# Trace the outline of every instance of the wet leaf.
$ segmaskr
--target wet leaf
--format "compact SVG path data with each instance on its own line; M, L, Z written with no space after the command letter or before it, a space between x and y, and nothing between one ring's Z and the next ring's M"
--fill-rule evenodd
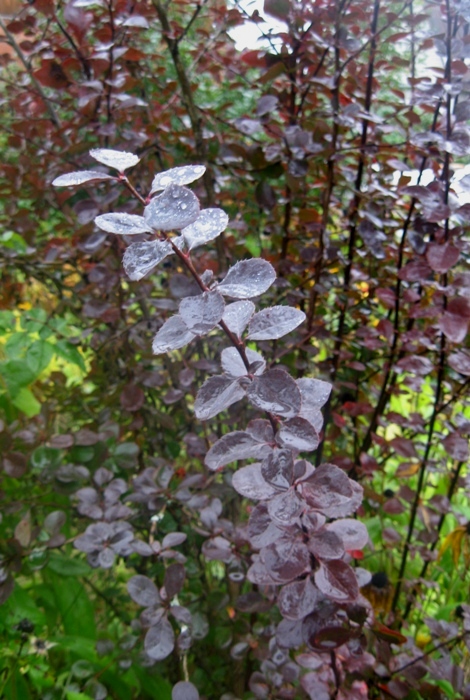
M280 592L277 603L280 611L283 617L293 620L301 620L315 609L318 599L318 594L317 590L313 585L309 577L301 581L295 581L284 586Z
M333 532L341 539L345 550L347 551L354 550L362 550L367 544L369 540L369 536L366 526L358 520L354 519L339 519L325 526L328 531Z
M260 553L261 559L274 582L281 583L287 583L297 578L310 570L310 556L307 547L302 541L288 537L284 537L262 549Z
M159 593L157 588L153 581L147 577L142 575L135 575L127 583L127 589L130 596L135 602L144 607L151 607L160 604L161 601Z
M245 300L234 302L226 306L222 319L233 333L239 338L240 338L255 310L255 306L251 301Z
M287 527L285 526L294 525L304 509L305 505L294 490L290 490L280 493L270 499L267 504L268 508L268 512L270 516L277 525Z
M166 189L169 185L173 184L181 186L189 184L198 179L203 175L206 170L206 167L202 165L189 165L185 166L181 166L170 169L157 174L154 178L152 182L151 194L157 191Z
M251 260L240 261L230 268L224 280L219 284L218 289L222 294L240 299L246 299L257 296L263 293L272 285L276 278L276 274L271 264L263 259L249 259Z
M59 176L53 180L52 185L57 187L76 186L86 183L104 180L115 180L116 178L108 174L95 171L78 171Z
M131 153L127 152L109 149L93 149L89 151L92 158L109 167L116 169L120 172L122 172L135 165L140 161L139 157Z
M283 450L275 449L261 464L261 471L263 478L277 490L286 490L292 485L294 470L294 462L291 450Z
M268 370L262 377L255 377L251 383L247 388L247 394L252 404L262 410L287 418L293 417L298 413L301 403L301 397L300 392L295 382L286 371L279 369Z
M165 322L156 335L153 341L152 348L154 354L160 354L183 347L191 341L196 335L188 330L187 326L179 315L174 315Z
M245 397L245 392L236 380L224 375L209 377L198 392L195 403L194 408L196 416L199 420L208 420L227 408L234 403Z
M321 566L314 574L315 583L321 592L327 597L340 603L353 602L358 598L359 590L357 580L352 568L344 562L340 560L334 560L329 562L322 562Z
M316 558L320 560L332 560L341 559L345 553L345 550L341 538L334 532L324 527L313 533L310 537L308 544L309 549Z
M214 239L224 231L227 226L229 217L223 210L216 208L202 210L199 214L198 218L191 224L185 227L181 232L187 244L189 251L198 246L202 245Z
M109 213L97 216L94 220L96 225L101 229L108 232L120 235L132 235L149 232L153 231L147 224L144 218L140 216L126 213Z
M278 527L273 521L268 511L267 503L261 502L254 507L249 518L248 529L248 536L251 544L255 549L260 549L269 545L279 540L285 533L285 528Z
M149 628L144 641L144 648L149 657L157 661L161 661L170 655L174 648L175 641L175 637L173 629L167 618L163 618L155 625Z
M182 319L191 332L198 335L204 335L211 331L221 320L225 306L223 297L216 291L209 291L193 297L185 297L181 302L179 306L179 312Z
M160 231L180 230L186 227L197 219L199 215L199 200L188 188L173 184L171 184L162 194L153 198L145 208L144 213L144 217L148 224L153 230Z
M316 450L320 441L317 431L309 421L304 418L298 416L286 421L282 424L276 438L277 443L284 448L289 448L297 452L312 451Z
M262 474L260 464L256 463L240 468L233 474L232 481L232 485L235 490L244 497L256 500L265 500L270 498L277 493L276 489L265 481Z
M232 377L239 377L248 375L248 371L237 349L233 347L229 347L224 349L221 354L221 364L224 371ZM255 375L261 375L266 367L266 363L260 354L246 347L245 352L250 365L256 364Z
M322 513L327 517L342 517L352 514L358 508L362 501L362 488L356 483L349 479L345 473L334 464L323 464L318 467L310 477L299 484L298 489L311 508Z
M173 253L173 249L168 241L155 241L132 243L126 250L123 257L123 265L126 272L130 279L136 281L141 279L150 272L163 260L169 255Z
M261 442L245 431L235 431L225 435L214 444L206 455L205 464L209 469L216 470L225 465L237 460L252 458L257 458L265 455L268 447L265 443Z
M293 330L305 320L305 315L302 311L286 306L275 306L262 310L254 315L249 324L247 337L251 340L262 340L277 339L282 337Z

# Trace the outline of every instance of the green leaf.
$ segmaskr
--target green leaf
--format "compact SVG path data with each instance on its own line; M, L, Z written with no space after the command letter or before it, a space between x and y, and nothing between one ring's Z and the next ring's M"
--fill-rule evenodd
M136 443L130 442L125 442L120 444L115 448L113 456L116 463L119 467L127 469L134 467L137 463L137 459L139 452L139 448Z
M6 231L0 235L0 244L6 248L13 250L21 254L26 252L28 248L26 241L19 234L12 231Z
M64 577L77 576L88 576L92 571L91 567L86 562L76 558L72 558L62 554L51 552L48 567L50 569L59 575Z
M7 310L0 310L0 331L4 331L11 332L15 327L15 318L12 312Z
M66 691L66 696L67 700L94 700L88 695L83 693L71 691Z
M34 450L31 456L31 464L34 468L42 470L49 466L56 467L59 465L61 457L60 451L50 447L40 446Z
M31 697L25 678L16 667L9 677L4 687L2 697L5 700L29 700Z
M91 639L96 639L96 631L94 613L94 608L89 598L86 590L81 581L76 578L69 578L65 585L62 577L55 573L48 568L43 572L44 580L49 583L53 590L56 605L61 617L64 631L66 635L75 635Z
M59 340L55 345L56 353L64 359L73 364L78 365L85 373L86 367L83 358L77 347L68 342L64 340Z
M0 366L0 372L4 378L11 396L14 396L21 387L27 386L33 382L35 377L33 373L24 360L19 359L17 360L10 360Z
M44 612L36 605L34 598L35 591L33 587L27 591L22 588L17 582L15 588L7 600L0 608L0 620L11 628L21 620L26 619L30 620L39 629L45 625L46 619Z
M30 418L40 413L41 405L32 392L28 388L24 387L17 391L16 395L12 400L13 405L24 413L28 417Z
M21 318L21 326L30 333L38 332L42 329L47 320L47 313L44 308L37 307L31 309L23 314Z
M38 340L33 342L31 346L27 349L26 359L28 366L37 377L48 366L54 354L54 346L43 340Z
M18 359L25 354L24 353L31 342L31 339L27 332L15 332L8 338L5 347L5 352L8 358L19 360Z
M150 676L145 670L135 665L134 670L140 682L144 691L151 697L156 698L159 700L171 700L171 684L163 678L157 675Z

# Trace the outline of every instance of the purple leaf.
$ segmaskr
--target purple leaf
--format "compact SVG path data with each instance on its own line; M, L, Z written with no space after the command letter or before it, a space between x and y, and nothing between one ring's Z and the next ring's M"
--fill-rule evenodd
M157 661L161 661L170 655L174 648L175 638L174 632L172 626L166 618L162 618L158 623L150 628L147 633L144 642L144 648L149 657Z
M455 371L466 376L470 376L470 352L464 349L460 349L452 353L448 358L450 367Z
M298 387L301 393L302 401L302 409L307 410L319 410L326 404L331 394L332 386L330 383L321 380L309 378L302 378L297 380Z
M237 381L224 375L219 375L206 380L198 392L194 406L195 414L199 420L208 420L227 408L234 403L245 397L245 392Z
M172 700L199 700L199 694L196 688L192 683L185 681L180 681L173 687L172 692Z
M248 423L246 431L255 439L259 442L264 442L270 444L274 442L274 434L272 426L269 420L257 418L252 420Z
M169 255L173 253L173 249L168 241L155 241L132 243L126 250L123 257L123 265L126 272L130 279L136 281L141 279L150 272L163 260Z
M252 583L256 585L275 585L276 581L268 571L265 564L256 554L253 558L253 562L248 570L247 575L247 579Z
M94 220L96 225L101 229L108 232L120 235L132 235L144 233L152 231L143 217L136 215L125 213L109 213L107 214L97 216Z
M259 295L265 292L272 284L276 278L276 274L271 264L263 259L249 259L251 260L240 261L230 268L222 283L219 284L218 288L222 294L240 299L248 299Z
M140 161L139 157L131 153L127 152L109 149L93 149L89 151L92 158L103 164L122 172L127 169L136 165Z
M278 583L287 583L297 578L310 570L310 556L306 544L300 540L284 536L272 544L262 549L260 553L260 557L272 579Z
M191 224L183 229L181 232L187 244L189 250L206 243L216 238L220 233L224 231L228 223L229 217L223 210L216 208L206 209L201 211L197 219Z
M154 230L160 231L181 230L196 220L199 214L199 199L188 189L179 185L171 184L162 194L152 199L149 204L145 207L144 216L148 224Z
M276 494L276 489L269 485L262 476L260 463L254 463L239 469L233 474L232 481L232 485L238 493L245 497L256 500L265 500L270 498Z
M173 563L166 569L164 579L164 586L168 599L170 600L180 592L184 584L185 576L185 567L179 563Z
M154 354L161 354L176 349L180 348L189 343L195 336L187 327L179 315L174 315L165 322L156 335L153 342L152 347Z
M262 310L254 315L249 324L247 337L251 340L263 340L276 339L280 338L293 330L305 320L305 316L304 312L294 308L286 306L275 306Z
M309 549L316 558L320 560L331 560L340 559L345 555L345 550L341 539L335 532L331 531L326 528L322 528L310 536L308 547Z
M343 542L344 549L348 551L353 550L362 550L367 544L369 540L369 536L366 526L360 521L353 519L341 519L326 525L327 530L335 533Z
M350 515L358 508L362 500L362 487L350 480L344 472L335 465L331 464L324 464L319 466L307 480L300 483L298 489L311 508L320 512L327 517L339 517Z
M445 273L456 264L460 256L460 250L455 246L448 242L444 242L443 244L435 243L431 243L427 246L426 255L427 260L432 270L441 274Z
M221 354L221 361L222 367L226 373L233 377L239 377L248 375L248 371L237 349L233 347L229 347L224 349ZM260 375L263 373L266 366L266 362L260 354L248 348L245 349L246 356L250 364L259 363L254 373L256 375Z
M319 441L319 437L317 432L310 422L304 418L298 416L286 421L282 424L280 429L276 436L276 440L281 447L289 448L298 452L309 451L314 451L318 447Z
M288 418L295 416L299 411L301 403L301 395L296 383L286 371L279 369L271 369L260 377L255 377L251 383L247 388L247 394L252 404L258 408L265 411Z
M252 511L250 517L248 527L248 537L250 542L255 549L260 549L269 545L277 541L284 533L285 529L282 529L275 524L268 512L267 503L259 503Z
M222 317L225 306L224 298L216 291L205 292L197 296L187 297L182 300L179 306L179 312L181 317L189 330L198 335L203 335L208 333L218 324Z
M162 541L162 548L166 549L174 547L179 545L186 541L187 537L186 533L176 532L172 532L165 536Z
M116 178L108 174L95 171L76 171L78 172L73 172L59 176L53 180L52 185L57 187L76 186L86 183L102 180L115 180Z
M281 590L277 601L279 609L283 617L293 620L301 620L314 610L316 606L318 598L318 594L309 577L301 581L295 581L284 586Z
M206 170L205 166L201 165L188 165L173 168L157 174L154 178L152 182L151 194L157 191L166 189L169 185L174 184L180 186L188 184L200 178Z
M161 600L157 587L148 577L141 575L135 575L127 583L127 589L130 596L135 602L144 607L151 607L160 604Z
M212 470L216 470L225 465L237 460L265 456L269 446L251 436L248 432L242 431L235 431L225 435L216 442L210 449L205 458L205 463L208 468Z
M295 524L302 512L305 504L299 497L295 491L291 489L287 491L279 494L272 498L268 502L268 513L277 525L286 527Z
M287 490L291 486L293 478L294 468L293 456L291 450L283 450L275 449L261 464L261 471L263 478L277 490Z
M344 562L340 560L321 563L320 568L314 573L315 583L320 591L327 597L340 603L353 602L356 600L359 594L359 590L356 577L352 568Z
M234 302L226 306L222 319L233 333L239 338L240 338L255 310L255 306L251 301L245 300Z

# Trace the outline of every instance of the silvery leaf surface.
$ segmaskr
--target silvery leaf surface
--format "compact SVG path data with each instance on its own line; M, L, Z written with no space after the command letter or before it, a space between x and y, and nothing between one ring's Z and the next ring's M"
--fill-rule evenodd
M153 342L152 347L154 354L160 354L183 347L191 341L196 336L187 327L182 318L178 315L174 315L165 322L156 335Z
M218 286L219 291L224 295L240 299L248 299L259 295L263 293L272 285L276 278L276 274L271 264L263 259L251 259L238 262L229 269L225 278Z
M288 448L297 452L312 451L317 449L319 442L319 435L311 423L307 420L299 416L295 416L289 420L285 421L282 425L276 436L276 440L281 447Z
M197 219L200 209L198 199L189 188L174 184L170 184L161 195L155 196L144 209L144 216L148 224L153 230L160 231L180 230L186 227Z
M244 397L245 393L237 381L224 375L209 377L199 390L196 399L194 407L196 417L200 420L208 420L227 408Z
M173 253L172 247L168 241L156 241L146 241L131 244L126 250L123 257L123 265L126 272L130 279L136 281L141 279L150 272L164 259L169 255Z
M230 331L232 331L239 339L249 322L255 311L255 305L250 300L240 300L227 305L224 312L222 319L226 324Z
M170 169L157 174L152 181L151 194L157 191L166 189L169 185L174 184L182 186L190 183L201 177L204 173L206 169L204 165L189 165L185 166L181 166Z
M97 216L94 221L97 226L101 229L108 232L120 235L132 235L151 232L153 231L148 225L143 217L136 215L125 213L109 213Z
M89 152L92 158L103 164L122 172L127 169L136 165L141 160L137 155L127 152L110 149L91 149Z
M303 322L306 318L304 312L294 308L286 306L275 306L263 310L255 314L251 320L248 329L248 338L251 340L264 340L277 339L282 337L293 330Z
M300 392L295 382L287 372L281 369L271 369L259 377L255 377L247 388L247 395L253 405L262 410L287 418L291 418L298 414L301 403L301 399Z
M216 470L225 465L237 460L252 458L266 457L269 453L271 449L269 445L256 439L246 431L234 431L225 435L216 442L209 450L205 458L205 463L208 468L212 470Z
M233 377L239 377L248 375L248 370L236 348L232 347L224 349L221 354L221 363L222 367L226 373ZM257 367L253 373L256 375L261 375L264 371L266 366L266 362L260 354L248 348L245 349L246 356L250 365L257 362Z
M52 185L57 187L76 186L86 183L102 180L115 180L116 178L108 174L97 171L76 171L59 176L53 180Z
M217 208L203 209L197 218L193 223L186 227L181 232L185 239L189 250L206 243L214 239L225 230L228 223L229 217L223 210Z
M232 481L232 486L238 493L245 497L256 500L267 500L274 496L277 492L276 488L267 483L262 474L261 469L261 463L254 463L239 469L233 474Z
M179 306L179 312L183 320L190 331L198 335L202 335L206 334L210 331L218 324L222 317L225 306L224 299L218 291L209 291L193 297L187 297L182 300Z

